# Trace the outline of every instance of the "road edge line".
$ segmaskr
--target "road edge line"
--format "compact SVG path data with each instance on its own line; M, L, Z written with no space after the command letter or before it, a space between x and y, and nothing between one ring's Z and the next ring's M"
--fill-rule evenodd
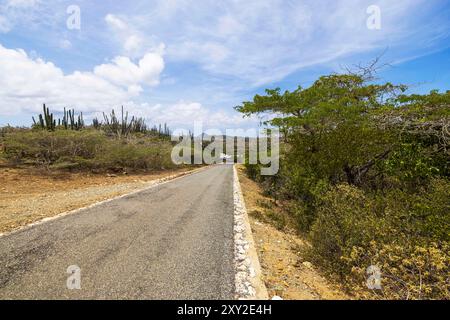
M32 228L38 225L55 220L80 212L84 210L93 208L100 205L136 194L153 188L178 179L184 177L200 172L209 168L211 168L211 166L204 167L182 172L157 179L148 181L149 185L131 192L93 203L89 205L68 211L63 212L51 217L47 217L36 221L26 225L22 226L17 229L1 233L0 234L0 239L4 237L12 235Z
M262 279L262 273L260 264L256 249L254 240L242 192L236 167L236 165L233 165L233 191L234 213L234 223L233 228L234 234L235 276L235 298L242 300L269 300L267 289Z

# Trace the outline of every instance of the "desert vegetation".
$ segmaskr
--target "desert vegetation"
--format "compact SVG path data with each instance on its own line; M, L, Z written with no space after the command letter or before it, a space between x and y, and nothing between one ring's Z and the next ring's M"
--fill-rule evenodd
M62 118L58 118L44 105L42 114L32 118L33 122L31 128L17 128L8 126L0 129L0 136L3 161L9 166L24 166L44 168L48 170L86 170L102 172L107 171L121 172L158 170L172 168L173 164L170 157L172 146L170 135L170 130L165 124L148 128L145 120L134 116L130 117L122 106L119 117L113 109L109 115L103 113L103 120L94 117L91 125L86 125L82 113L76 115L75 110L64 110Z
M321 77L309 87L283 92L279 89L267 90L265 95L258 95L235 109L245 115L263 115L270 118L265 124L280 128L282 135L279 173L274 176L260 176L258 165L246 164L247 175L262 185L265 193L273 198L276 205L295 221L297 232L307 238L312 244L307 256L324 272L341 283L352 295L362 298L389 299L449 299L450 223L450 91L443 93L434 90L428 94L406 94L407 86L379 82L370 68ZM367 281L371 273L369 266L377 266L381 272L381 289L368 289ZM274 223L280 226L280 218L274 217Z

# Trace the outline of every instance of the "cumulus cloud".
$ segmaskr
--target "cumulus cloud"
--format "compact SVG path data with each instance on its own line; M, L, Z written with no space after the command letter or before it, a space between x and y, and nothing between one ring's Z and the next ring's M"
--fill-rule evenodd
M148 53L136 64L126 57L117 57L110 63L95 67L93 71L84 72L78 71L66 74L51 62L38 58L32 58L22 49L8 49L0 45L0 99L2 103L0 107L0 114L13 114L28 110L36 110L45 102L56 108L61 108L65 106L74 106L81 110L89 111L107 108L121 103L137 95L143 90L141 86L153 86L159 84L159 76L164 67L163 58L156 53Z
M122 105L133 115L144 117L150 124L167 123L174 128L191 128L195 121L202 121L205 126L212 128L234 127L248 122L235 113L231 115L223 111L216 111L197 102L186 102L182 100L175 103L155 104L137 102L133 101L143 90L142 86L156 86L159 82L159 77L164 68L163 58L157 53L148 53L136 63L127 57L121 56L114 58L111 62L97 66L91 71L86 72L76 71L68 74L51 62L38 58L34 58L21 49L9 49L0 44L0 111L0 115L10 115L40 112L43 103L47 103L54 111L60 111L65 107L74 107L79 111L83 111L88 118L100 112Z
M230 114L221 110L215 110L200 103L196 102L190 102L182 100L175 103L163 105L159 104L151 105L147 103L137 104L131 101L126 103L127 109L134 114L145 118L152 123L168 123L174 129L188 129L192 128L195 122L201 122L205 128L231 128L244 127L252 124L257 125L254 119L244 119L236 113Z
M120 56L113 59L111 63L99 65L94 68L94 74L107 80L115 84L123 86L135 86L142 83L152 86L159 85L159 77L164 68L164 61L161 55L154 53L147 53L137 64L133 63L128 57Z
M85 71L65 72L57 65L20 50L9 50L0 46L0 114L39 105L44 101L62 106L68 104L94 110L131 101L136 110L149 110L154 118L169 119L169 115L179 119L183 117L187 119L207 117L213 122L239 121L240 115L232 116L231 107L249 98L263 86L268 87L294 73L304 69L307 76L317 72L305 69L318 64L327 70L335 69L349 57L352 62L367 61L388 48L388 61L404 61L410 57L417 57L447 46L449 33L448 8L439 0L380 0L375 3L381 7L382 21L381 30L368 30L366 24L368 6L373 4L372 0L305 1L295 0L202 1L186 0L137 0L127 7L108 6L108 12L97 2L80 1L84 19L90 19L79 32L69 32L65 27L67 2L61 1L15 0L0 0L0 35L12 43L36 50L70 70L77 69L77 64L82 65ZM145 88L158 85L162 69L166 78L150 96ZM47 43L47 47L32 48L35 43ZM146 106L142 101L153 101ZM293 79L288 79L289 86Z

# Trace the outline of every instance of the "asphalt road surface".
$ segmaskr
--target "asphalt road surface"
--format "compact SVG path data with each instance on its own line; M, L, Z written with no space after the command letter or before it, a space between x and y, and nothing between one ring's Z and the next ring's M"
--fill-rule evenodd
M38 225L0 238L0 299L232 299L234 294L233 245L233 171L231 165L218 165L188 176L183 177L144 191ZM73 280L77 273L71 276L66 269L73 265L80 267L81 289L68 290L67 279ZM77 285L76 279L68 283L73 287Z

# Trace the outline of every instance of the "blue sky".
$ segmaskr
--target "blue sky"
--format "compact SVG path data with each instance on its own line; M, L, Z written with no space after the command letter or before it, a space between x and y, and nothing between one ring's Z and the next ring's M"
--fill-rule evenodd
M257 125L257 119L244 119L233 110L234 106L269 88L295 89L298 85L307 86L321 75L342 71L344 66L368 62L383 53L382 61L392 65L380 71L381 80L412 85L410 91L424 93L432 89L450 90L450 2L443 0L317 1L283 0L232 0L226 1L180 0L128 1L125 6L122 1L80 1L0 0L0 124L29 125L31 116L39 111L44 102L57 112L67 105L83 111L88 118L122 104L134 114L146 117L150 123L167 122L172 128L192 126L194 121L202 120L207 128L247 128ZM380 29L369 29L366 24L373 11L366 10L375 4L380 11ZM80 10L80 28L67 28L67 20L74 17L67 9L75 4Z

